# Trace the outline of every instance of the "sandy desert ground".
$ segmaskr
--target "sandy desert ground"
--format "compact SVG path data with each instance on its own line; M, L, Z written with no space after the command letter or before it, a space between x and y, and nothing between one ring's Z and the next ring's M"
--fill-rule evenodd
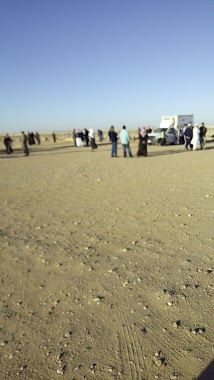
M1 279L0 295L1 305L0 328L0 379L56 380L62 378L68 380L96 379L139 380L177 380L208 379L203 372L214 359L214 280L214 142L209 142L205 151L185 152L183 146L149 147L149 158L123 158L120 146L118 158L110 158L110 145L101 144L94 153L88 148L74 148L70 142L56 142L33 147L29 157L24 157L22 151L17 150L9 157L2 150L0 156L1 178L1 220L0 235L1 257L0 273ZM133 153L137 152L137 142L131 144Z

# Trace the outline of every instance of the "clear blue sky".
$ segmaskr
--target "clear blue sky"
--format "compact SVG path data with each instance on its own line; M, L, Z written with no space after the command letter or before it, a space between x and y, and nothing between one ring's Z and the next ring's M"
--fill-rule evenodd
M208 125L214 125L214 103L213 99L214 85L214 50L213 46L214 34L214 0L33 0L0 0L0 39L1 43L0 76L0 132L7 132L57 130L90 127L106 129L113 125L119 129L124 123L128 129L150 124L156 127L159 123L162 115L195 113L195 122L204 122Z

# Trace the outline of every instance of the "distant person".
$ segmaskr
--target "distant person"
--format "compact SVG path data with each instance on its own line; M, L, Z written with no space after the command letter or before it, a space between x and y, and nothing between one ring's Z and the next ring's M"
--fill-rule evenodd
M35 136L33 132L30 133L31 145L35 145L36 144L35 141Z
M27 136L22 130L22 148L24 152L25 155L28 156L29 156L28 141Z
M6 149L6 153L9 154L11 154L13 152L12 145L12 140L9 135L10 134L6 134L4 138L4 144Z
M185 139L185 148L186 150L190 149L188 148L189 146L191 150L192 149L191 146L191 141L193 136L192 125L189 123L186 128L184 133Z
M92 151L97 148L97 145L95 139L95 133L93 129L91 128L89 131L89 139L92 150Z
M176 131L177 143L178 144L180 144L180 133L181 129L178 125L177 127Z
M54 144L56 141L56 135L53 131L52 136Z
M41 143L41 141L40 136L38 132L36 132L35 137L36 140L38 145L42 144Z
M184 133L182 128L180 129L179 140L179 144L182 145L184 144Z
M120 134L120 140L122 145L123 151L123 157L126 158L128 152L129 157L133 157L130 147L129 142L130 144L130 138L129 134L126 129L126 126L123 126L121 131Z
M81 130L80 129L76 129L75 135L76 137L76 146L78 147L82 147L83 145L83 134Z
M84 140L87 147L89 146L89 132L85 127L84 132Z
M99 142L102 142L103 140L103 134L102 130L97 129L99 130L97 130L98 134Z
M76 143L76 129L73 129L72 134L73 142L75 146L77 146Z
M204 123L201 123L201 125L199 129L199 135L200 143L200 147L201 151L203 149L205 149L206 139L207 128L206 128Z
M146 157L147 155L147 141L148 137L146 128L144 127L140 129L138 139L139 137L139 144L137 154L138 157L142 156Z
M28 132L28 137L27 138L29 145L35 145L35 137L33 132Z
M111 128L111 126L108 132L109 141L111 142L110 136Z
M162 146L166 145L166 135L165 137L166 132L165 129L163 129L160 134L161 138L160 139L160 145Z
M198 143L199 145L199 133L200 133L199 131L198 124L195 124L194 128L193 129L193 135L192 140L191 142L193 146L193 147L194 152L197 148Z
M111 157L117 157L117 144L118 136L117 138L118 134L115 132L114 127L115 126L111 126L109 133L109 137L112 145L111 153Z
M184 144L186 148L186 139L185 132L188 125L186 123L183 128L183 134Z
M190 146L190 150L193 150L193 142L191 139ZM192 137L193 135L193 125L191 125L192 133Z

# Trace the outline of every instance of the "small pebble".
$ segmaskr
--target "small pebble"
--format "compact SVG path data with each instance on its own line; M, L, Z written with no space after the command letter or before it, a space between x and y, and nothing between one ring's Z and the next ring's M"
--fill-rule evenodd
M205 330L206 329L199 328L198 332L201 334L204 334Z
M154 361L155 365L159 367L163 366L162 365L162 360L160 358L156 358L155 356Z
M64 373L63 368L61 367L57 369L57 374L59 374L63 375Z
M6 341L2 341L0 345L2 346L6 346L8 342Z
M178 328L180 326L181 322L180 320L178 321L173 322L173 327Z

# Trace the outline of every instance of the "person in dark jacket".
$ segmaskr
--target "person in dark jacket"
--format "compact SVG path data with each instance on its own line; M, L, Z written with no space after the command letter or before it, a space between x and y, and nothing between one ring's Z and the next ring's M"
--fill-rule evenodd
M29 156L29 151L27 141L28 141L27 136L24 132L23 130L22 133L22 147L25 155L28 156Z
M201 151L203 149L205 149L206 137L207 128L205 127L204 123L201 123L201 125L199 129L199 133L200 147Z
M99 142L102 142L103 140L103 134L102 130L97 129L99 130L97 130L98 134Z
M36 140L38 145L40 145L41 144L41 140L40 136L38 132L36 132L35 137Z
M10 134L6 134L4 138L4 144L6 149L6 153L9 154L11 154L13 152L12 145L12 140L9 135Z
M83 141L85 142L86 146L89 146L89 131L85 128L83 131Z
M55 132L52 132L52 136L54 144L56 141L56 136Z
M148 140L147 131L145 127L143 128L139 131L139 144L137 154L138 157L142 156L146 157L147 155L147 138Z
M185 148L188 150L189 145L191 150L191 142L193 135L192 125L190 124L188 124L187 128L186 128L184 133L185 137Z
M111 157L117 157L117 141L118 137L117 139L118 134L114 131L114 126L111 126L109 133L109 138L111 142L112 146L111 153Z

